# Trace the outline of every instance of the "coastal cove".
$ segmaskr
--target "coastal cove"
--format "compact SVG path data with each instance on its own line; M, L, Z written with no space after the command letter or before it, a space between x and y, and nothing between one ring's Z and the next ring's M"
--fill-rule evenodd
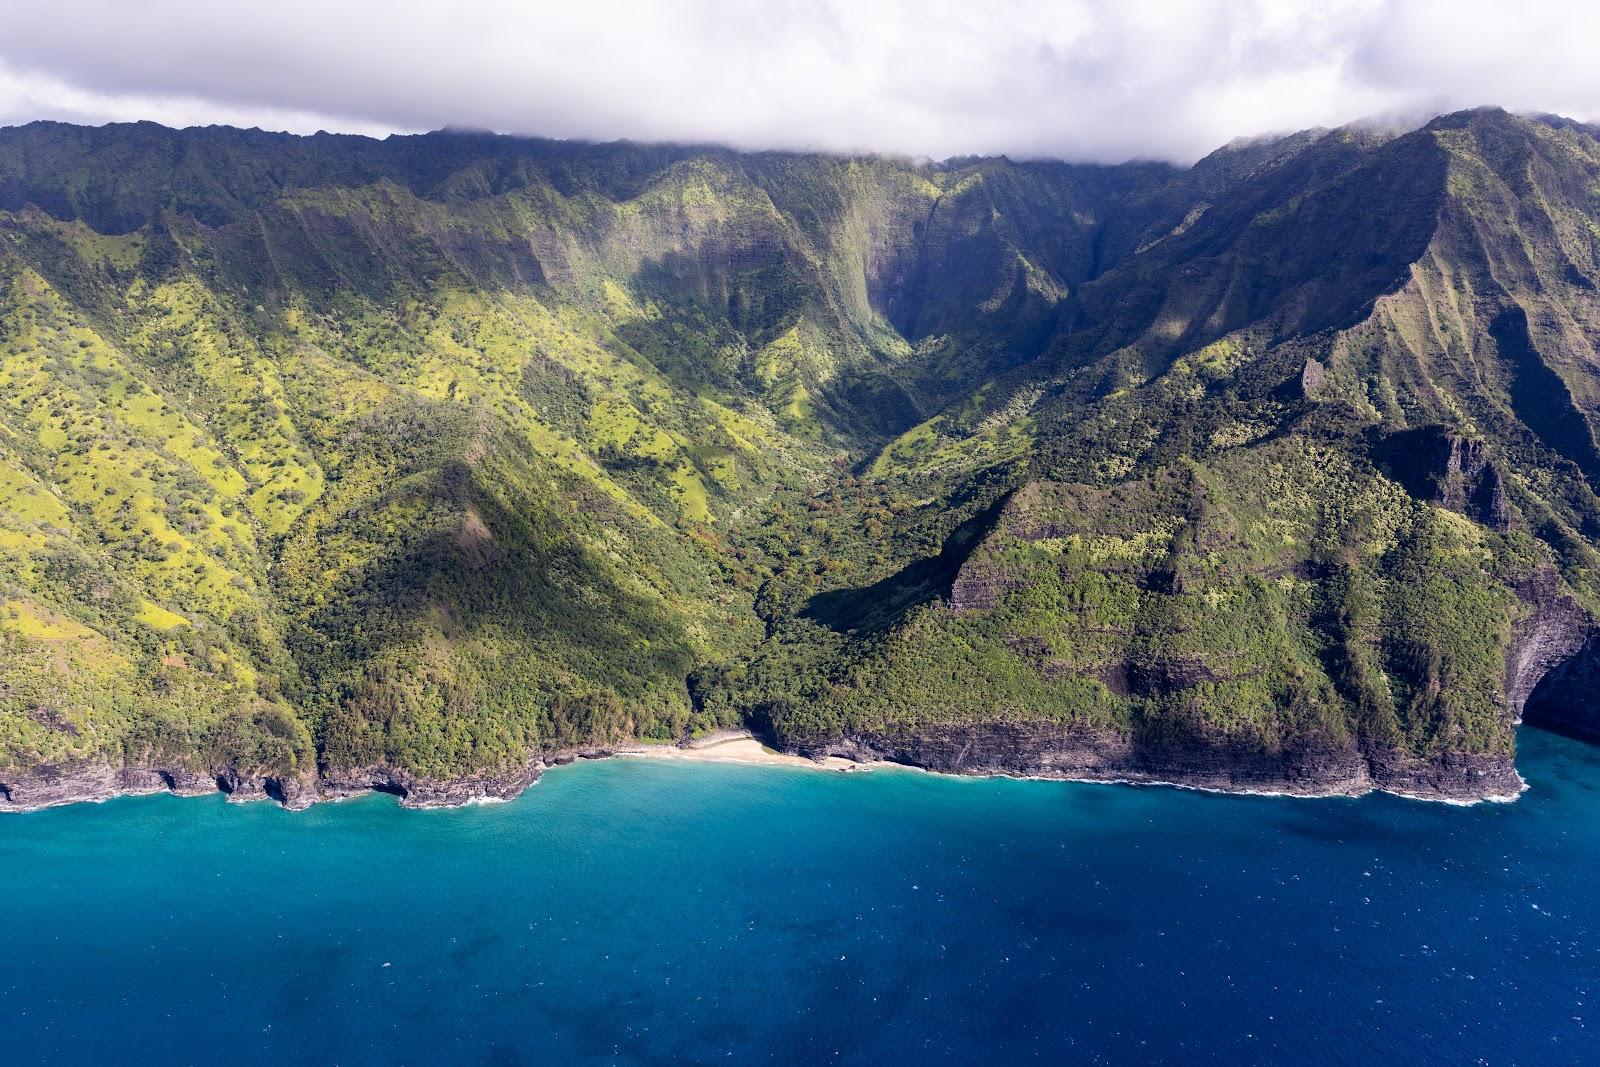
M1600 860L1600 751L1524 728L1518 764L1530 788L1517 802L1459 808L1380 795L1307 801L883 771L847 774L667 758L584 761L555 769L510 803L417 813L381 795L291 813L274 804L226 805L221 798L131 797L0 820L0 859L10 890L0 917L0 1026L15 1062L234 1061L533 1063L588 1058L611 1062L959 1059L1300 1061L1581 1062L1600 1056L1587 1005L1600 978L1600 924L1590 907Z

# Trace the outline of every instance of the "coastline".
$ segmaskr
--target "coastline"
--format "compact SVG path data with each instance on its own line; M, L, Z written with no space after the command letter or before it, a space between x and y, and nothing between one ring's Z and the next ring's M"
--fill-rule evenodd
M496 804L512 800L538 781L546 770L582 759L626 758L777 767L851 773L893 768L958 778L989 778L1171 788L1207 793L1301 799L1354 798L1378 791L1413 801L1468 807L1483 803L1513 803L1529 787L1512 765L1495 778L1505 788L1474 792L1463 789L1460 770L1450 777L1451 788L1412 789L1422 778L1386 783L1366 773L1320 780L1260 777L1241 780L1211 768L1184 773L1137 771L1124 766L1049 765L1054 759L1032 759L1033 766L958 765L940 766L849 738L788 752L769 746L749 730L725 730L700 738L675 744L632 744L537 755L521 769L449 779L420 778L393 767L375 767L298 776L245 775L228 768L212 777L181 768L121 767L98 762L66 768L42 768L30 774L0 778L0 812L24 813L67 805L166 792L182 797L224 793L230 803L271 800L290 810L303 810L318 802L335 802L374 792L394 794L403 808L430 809Z
M685 746L646 746L616 750L615 756L717 763L738 763L858 773L889 769L956 779L976 780L996 778L1030 781L1175 789L1217 795L1309 800L1343 798L1354 799L1374 793L1384 793L1411 801L1469 808L1483 803L1514 804L1529 787L1518 773L1516 790L1468 798L1405 791L1372 784L1352 789L1302 790L1247 786L1229 787L1149 777L1120 777L1062 774L1031 774L996 770L971 773L935 769L886 759L857 760L831 755L818 760L773 749L747 731L725 731L712 740Z

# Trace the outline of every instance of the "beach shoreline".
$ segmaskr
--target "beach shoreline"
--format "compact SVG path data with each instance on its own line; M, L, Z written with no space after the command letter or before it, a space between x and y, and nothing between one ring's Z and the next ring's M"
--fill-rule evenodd
M837 756L829 756L819 760L779 751L765 744L749 731L720 731L715 734L683 744L636 745L613 750L613 756L685 761L748 764L841 771L846 772L865 769L871 765Z

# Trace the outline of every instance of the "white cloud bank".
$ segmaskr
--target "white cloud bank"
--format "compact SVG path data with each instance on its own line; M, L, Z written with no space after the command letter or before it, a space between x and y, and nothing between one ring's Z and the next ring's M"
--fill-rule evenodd
M11 0L0 27L0 125L47 117L89 123L147 118L173 125L220 123L307 132L322 129L379 134L456 125L561 137L712 141L741 146L885 151L939 157L973 152L1113 161L1136 157L1190 160L1235 136L1342 123L1373 114L1417 115L1486 104L1600 120L1600 5L1588 0L942 0L564 0L184 2L180 0Z

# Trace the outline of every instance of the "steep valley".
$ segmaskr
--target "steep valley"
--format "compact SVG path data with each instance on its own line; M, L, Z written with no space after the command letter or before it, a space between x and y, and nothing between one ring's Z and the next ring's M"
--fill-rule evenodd
M157 788L270 796L292 806L370 788L429 805L514 793L556 761L747 726L788 752L904 762L937 770L1150 781L1300 793L1388 791L1455 801L1516 795L1515 726L1522 716L1595 737L1600 524L1600 129L1490 109L1446 115L1409 132L1359 126L1232 144L1189 168L974 159L938 163L623 143L596 145L445 132L389 138L37 123L0 134L0 811Z

